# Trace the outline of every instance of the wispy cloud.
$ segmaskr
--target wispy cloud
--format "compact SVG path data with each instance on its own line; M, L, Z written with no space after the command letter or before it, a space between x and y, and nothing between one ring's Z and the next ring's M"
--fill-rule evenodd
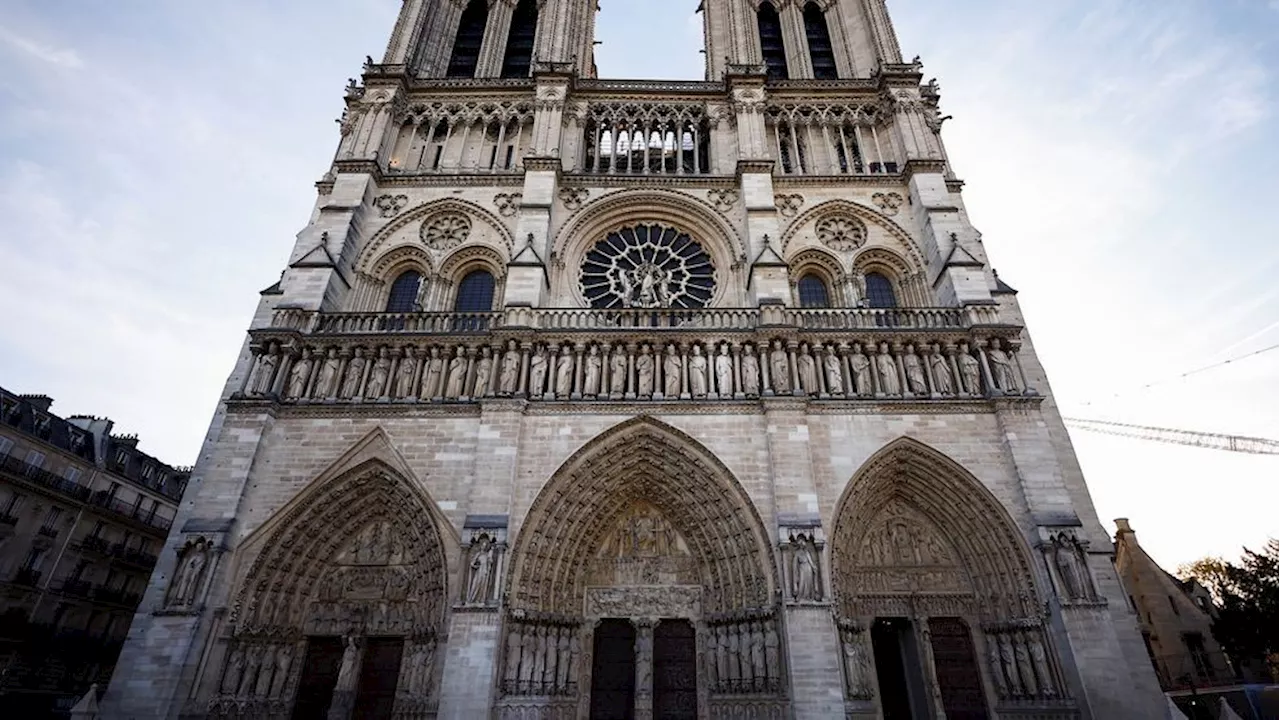
M4 26L0 26L0 42L30 57L55 66L68 69L80 69L84 64L77 52L73 49L56 48L20 34Z

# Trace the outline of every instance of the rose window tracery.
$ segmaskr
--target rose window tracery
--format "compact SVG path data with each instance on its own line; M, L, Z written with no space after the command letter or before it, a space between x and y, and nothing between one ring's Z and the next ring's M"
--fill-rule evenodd
M856 218L844 215L832 215L821 219L816 224L816 233L821 243L834 250L844 252L855 250L864 244L867 232L864 224Z
M688 234L671 227L655 224L638 224L611 232L586 253L580 271L580 284L583 295L593 307L602 309L639 308L700 308L708 305L715 291L715 271L711 258L701 245Z
M471 230L471 221L466 215L456 212L443 212L430 217L423 223L420 233L424 243L433 250L446 250L459 245L467 239Z

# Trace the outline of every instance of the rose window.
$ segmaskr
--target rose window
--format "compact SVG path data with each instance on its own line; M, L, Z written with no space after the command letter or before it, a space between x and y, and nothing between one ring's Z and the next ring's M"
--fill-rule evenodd
M611 232L586 253L580 271L580 286L583 294L593 308L702 308L709 303L715 290L714 267L704 248L687 234L671 227L654 224L639 224Z

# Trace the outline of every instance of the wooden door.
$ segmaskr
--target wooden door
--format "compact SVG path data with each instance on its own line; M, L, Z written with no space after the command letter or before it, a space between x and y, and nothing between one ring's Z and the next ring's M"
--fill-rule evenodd
M605 619L597 627L594 634L592 668L590 715L591 720L632 720L634 716L635 694L635 630L629 621L614 619Z
M664 620L656 626L654 633L654 684L653 717L657 720L697 720L697 680L695 631L691 624L684 620Z
M365 640L353 716L353 720L388 720L392 718L403 650L403 638L369 638Z
M928 623L936 673L944 711L948 720L983 720L988 717L986 699L969 629L961 618L939 617L929 619Z
M341 639L336 637L310 637L307 642L304 662L291 720L326 720L327 715L340 669L343 652L343 645Z

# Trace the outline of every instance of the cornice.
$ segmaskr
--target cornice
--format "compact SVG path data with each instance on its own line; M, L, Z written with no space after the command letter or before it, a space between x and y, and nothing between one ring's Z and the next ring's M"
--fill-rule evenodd
M614 175L587 173L569 173L562 176L564 186L585 187L634 188L639 189L651 187L674 188L688 187L697 189L716 188L731 188L736 186L736 180L733 176L710 175Z
M396 173L384 174L379 181L379 187L399 187L474 186L519 187L524 185L524 172L500 174L458 174L436 173Z

